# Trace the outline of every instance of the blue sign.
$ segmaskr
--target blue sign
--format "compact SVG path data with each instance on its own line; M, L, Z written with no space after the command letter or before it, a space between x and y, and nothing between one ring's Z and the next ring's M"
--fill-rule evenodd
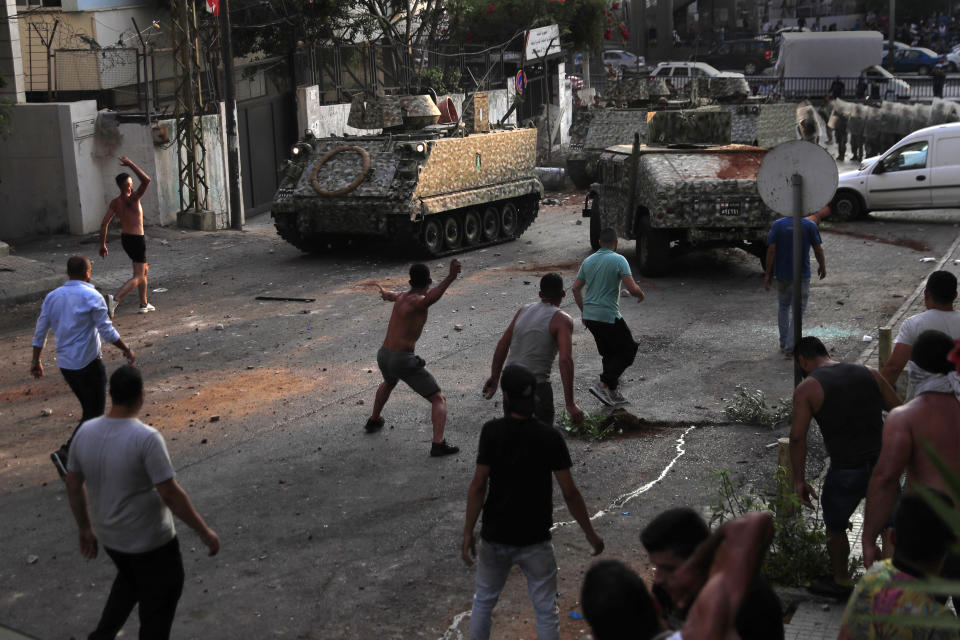
M516 89L518 94L522 94L524 90L527 85L527 74L522 70L518 70L515 81Z

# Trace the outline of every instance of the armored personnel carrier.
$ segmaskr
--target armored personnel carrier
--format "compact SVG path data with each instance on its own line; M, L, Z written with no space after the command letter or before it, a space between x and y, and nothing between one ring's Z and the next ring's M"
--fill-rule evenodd
M601 154L598 164L598 182L592 185L586 199L583 215L590 218L590 244L596 250L601 229L612 226L621 238L636 240L636 252L640 270L645 276L665 275L674 255L688 251L721 246L742 248L763 260L765 252L765 235L776 214L761 201L756 183L757 172L767 150L759 147L731 144L721 145L671 144L671 140L684 140L684 130L692 132L730 127L730 114L722 111L662 112L654 113L648 125L648 133L658 144L642 145L637 134L632 145L612 145Z
M446 113L453 122L438 124L441 113L431 96L389 96L368 100L361 96L353 99L347 125L360 129L380 129L380 133L358 136L318 138L308 131L292 150L292 159L285 162L281 182L270 209L279 235L302 250L312 252L347 243L383 239L407 252L433 256L516 239L535 219L543 189L535 173L536 129L491 129L488 122L485 94L475 94L461 119Z

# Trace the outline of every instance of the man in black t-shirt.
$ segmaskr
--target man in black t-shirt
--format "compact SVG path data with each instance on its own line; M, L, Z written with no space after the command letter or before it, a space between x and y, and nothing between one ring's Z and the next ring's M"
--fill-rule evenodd
M701 516L693 509L682 507L670 509L659 514L642 530L640 537L654 570L654 578L651 590L653 596L660 605L664 616L672 628L681 628L688 611L677 606L666 587L668 581L701 544L710 538L711 532ZM763 576L758 576L747 591L735 618L734 628L741 640L780 640L784 639L783 613L780 600Z
M585 503L571 475L571 461L565 441L559 431L533 417L536 379L526 368L518 365L504 367L500 380L505 402L509 402L510 416L485 423L481 432L475 474L469 489L462 545L462 557L469 567L478 558L476 587L470 625L470 637L474 640L486 640L490 637L491 615L512 566L519 565L527 579L529 593L535 609L538 639L559 639L559 616L557 606L557 566L551 541L553 493L551 474L557 479L569 510L584 532L596 555L603 551L604 543L591 524ZM474 528L482 508L483 514L479 555L476 548Z
M819 499L827 537L827 548L833 575L819 577L811 582L809 590L817 594L846 599L852 590L848 572L849 543L847 532L850 517L866 494L871 475L880 453L883 428L882 410L890 411L900 404L900 398L879 372L862 365L834 361L819 338L808 336L801 339L795 350L796 360L806 379L794 389L792 420L789 445L794 487L800 502L813 509L811 499ZM815 419L820 429L830 462L819 498L806 479L807 436L811 419Z

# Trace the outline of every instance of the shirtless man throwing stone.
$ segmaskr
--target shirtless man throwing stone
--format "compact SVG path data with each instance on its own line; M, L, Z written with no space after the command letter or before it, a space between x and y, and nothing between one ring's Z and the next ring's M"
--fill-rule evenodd
M119 159L121 165L128 167L136 174L140 182L138 187L134 192L132 176L124 172L115 177L121 194L112 200L101 224L99 256L106 257L108 253L106 244L109 224L115 215L119 218L121 225L121 243L124 250L133 262L133 277L124 284L115 296L108 296L108 305L109 317L113 317L117 306L121 300L135 288L138 289L140 302L139 313L143 314L156 309L147 300L147 277L148 271L141 199L151 181L150 177L128 158L122 155Z
M367 432L372 433L382 428L384 424L381 412L397 382L401 380L429 401L432 407L433 438L430 455L436 457L458 453L459 448L447 444L443 436L447 412L445 398L433 376L425 368L425 361L413 353L428 316L428 308L440 299L446 290L461 271L461 264L455 259L451 261L448 275L435 287L428 289L432 281L428 267L423 264L413 264L410 269L410 290L402 293L387 291L377 285L382 299L394 303L384 342L377 355L377 362L384 379L376 393L372 414L365 426Z

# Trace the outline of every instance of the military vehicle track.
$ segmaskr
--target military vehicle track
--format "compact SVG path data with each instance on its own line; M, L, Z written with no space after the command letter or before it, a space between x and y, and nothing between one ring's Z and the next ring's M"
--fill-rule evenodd
M425 257L440 257L504 243L518 239L534 221L538 213L538 197L525 197L427 216L416 225L416 233L405 240L419 248L418 253ZM367 237L343 235L303 234L296 228L296 213L274 214L278 235L302 251L310 253L322 253L350 246L351 242L369 242ZM399 235L411 235L409 230L398 230Z

